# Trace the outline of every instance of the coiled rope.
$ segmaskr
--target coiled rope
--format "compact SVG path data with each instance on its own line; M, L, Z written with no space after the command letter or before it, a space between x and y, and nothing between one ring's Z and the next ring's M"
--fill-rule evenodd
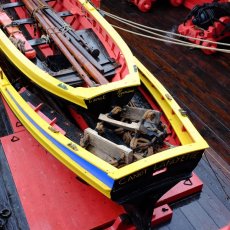
M174 35L172 36L178 37L196 40L203 42L207 42L211 44L213 44L225 46L230 46L230 44L226 43L218 42L213 41L199 38L195 38L188 36L182 35L172 32L159 29L147 26L128 20L115 15L102 10L102 13L109 17L113 19L129 26L145 32L154 35L158 37L156 37L137 32L115 25L112 24L113 27L139 36L155 40L174 44L182 46L184 46L192 48L198 48L210 50L213 50L226 53L230 53L230 49L217 48L194 44L171 37L168 36L170 35ZM163 33L168 35L159 34ZM155 31L157 32L152 32Z

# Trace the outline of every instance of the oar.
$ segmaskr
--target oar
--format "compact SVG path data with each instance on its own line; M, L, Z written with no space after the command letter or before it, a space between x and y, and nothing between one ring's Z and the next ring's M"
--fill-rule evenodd
M55 13L52 9L48 8L46 8L42 10L44 13L49 19L60 31L65 30L64 28L65 24L67 28L66 29L63 34L68 38L68 40L72 42L72 43L89 61L90 62L102 73L103 73L104 69L95 59L97 56L98 55L94 55L95 50L90 47L81 37L77 35L69 25L67 25L65 21ZM87 48L87 50L82 46L80 42ZM99 55L99 51L97 49L98 53Z
M72 65L74 69L78 72L87 85L91 87L95 86L94 82L92 81L91 80L75 59L68 50L62 43L55 33L54 34L54 29L56 29L52 27L52 28L49 27L49 31L48 29L47 32L49 35L54 41L61 51L66 57ZM25 1L23 0L23 1L27 8L30 12L33 12L33 6L30 1ZM39 22L42 25L46 24L45 22L40 15L36 14L36 18ZM53 30L51 32L50 28L51 29Z
M27 7L28 9L39 22L46 31L51 38L55 37L55 43L57 42L58 44L63 43L62 45L64 45L66 49L70 52L70 54L74 56L74 57L84 68L97 83L101 84L105 84L109 83L107 79L86 59L71 43L60 31L56 31L54 30L58 28L54 26L46 16L42 13L40 9L44 6L40 6L36 5L37 1L36 2L28 0L29 1L24 1L24 3Z

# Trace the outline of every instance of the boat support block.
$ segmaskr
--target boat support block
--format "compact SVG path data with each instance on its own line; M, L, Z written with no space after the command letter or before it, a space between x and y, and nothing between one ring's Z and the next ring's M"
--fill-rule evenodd
M156 203L162 195L162 194L153 195L151 194L146 195L148 196L143 196L138 199L136 199L124 204L123 205L124 208L131 220L133 224L136 228L138 230L151 230L152 228L151 224L152 222L153 213ZM167 190L163 192L164 194Z

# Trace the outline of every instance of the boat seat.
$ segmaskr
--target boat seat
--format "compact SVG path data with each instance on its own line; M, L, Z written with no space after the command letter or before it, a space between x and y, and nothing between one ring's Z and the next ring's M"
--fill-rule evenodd
M55 72L49 73L57 79L66 84L73 86L78 86L83 84L83 81L81 77L79 77L79 75L71 68L67 68L69 69L64 69L57 72Z
M9 3L1 4L1 7L3 10L12 8L24 6L24 3L22 2L11 2L13 3Z
M61 17L66 17L74 15L69 11L64 11L62 12L57 12L57 15Z
M132 163L133 159L133 150L123 145L119 145L101 136L94 130L90 128L88 128L84 130L84 137L88 137L88 143L87 149L102 159L115 166L119 163L118 162L122 160L125 164L129 164Z
M152 129L158 126L160 122L160 118L161 114L159 111L146 109L133 107L125 106L122 110L120 116L122 118L128 119L133 122L129 123L125 122L114 119L109 115L111 114L100 114L99 116L99 120L100 120L114 126L128 130L132 131L147 132L147 129ZM148 111L154 115L154 118L150 120L146 118L145 117Z
M36 38L38 39L34 39L28 40L29 44L33 47L41 45L47 44L47 40L43 38Z
M32 18L23 18L25 19L21 19L12 21L11 26L18 26L26 24L34 24L35 22L36 21Z

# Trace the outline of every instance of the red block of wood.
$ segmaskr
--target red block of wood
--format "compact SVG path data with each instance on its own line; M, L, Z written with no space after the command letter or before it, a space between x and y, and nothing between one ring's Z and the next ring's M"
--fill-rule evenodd
M211 3L214 1L212 0L185 0L184 2L184 6L188 8L188 9L192 9L193 8L197 5L202 5L206 3ZM228 2L228 0L220 0L217 2Z

